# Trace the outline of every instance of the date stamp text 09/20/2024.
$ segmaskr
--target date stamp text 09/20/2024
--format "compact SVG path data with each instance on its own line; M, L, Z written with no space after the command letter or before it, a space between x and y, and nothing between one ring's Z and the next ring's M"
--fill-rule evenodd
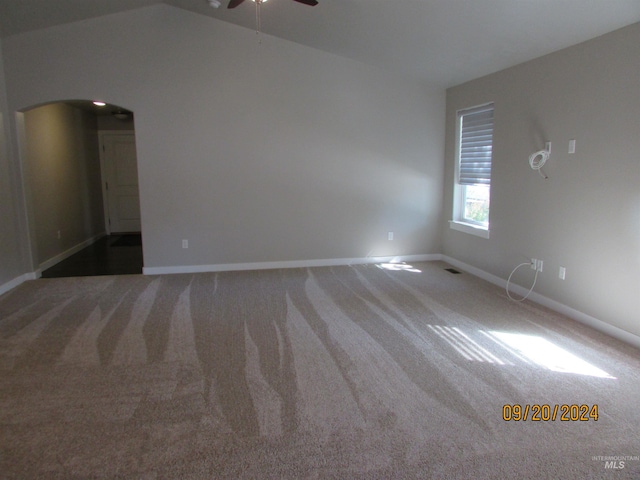
M598 421L598 405L576 404L557 404L553 405L545 404L527 404L523 405L517 404L504 404L502 411L503 420L506 421L566 421Z

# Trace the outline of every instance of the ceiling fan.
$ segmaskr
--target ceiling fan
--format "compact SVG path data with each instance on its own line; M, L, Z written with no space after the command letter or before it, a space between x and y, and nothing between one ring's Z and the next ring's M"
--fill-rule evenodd
M311 6L314 6L318 4L318 0L293 0L296 1L296 2ZM244 0L230 0L228 7L230 9L235 8L244 2ZM267 0L253 0L257 3L263 3Z

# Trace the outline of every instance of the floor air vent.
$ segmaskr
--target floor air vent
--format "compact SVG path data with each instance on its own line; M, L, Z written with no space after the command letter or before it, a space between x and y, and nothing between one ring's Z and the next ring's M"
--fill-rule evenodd
M445 270L453 274L460 274L461 272L453 268L446 268Z

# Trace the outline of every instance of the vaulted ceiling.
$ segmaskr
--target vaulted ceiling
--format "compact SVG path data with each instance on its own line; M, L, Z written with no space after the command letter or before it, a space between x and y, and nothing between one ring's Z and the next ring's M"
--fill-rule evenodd
M269 0L261 7L261 29L263 33L390 70L443 87L452 86L540 56L640 21L640 0L320 0L317 6L311 7L289 0ZM0 36L5 37L33 30L162 3L254 30L256 20L255 4L248 0L235 9L226 9L228 0L223 0L220 8L212 8L207 0L0 0Z

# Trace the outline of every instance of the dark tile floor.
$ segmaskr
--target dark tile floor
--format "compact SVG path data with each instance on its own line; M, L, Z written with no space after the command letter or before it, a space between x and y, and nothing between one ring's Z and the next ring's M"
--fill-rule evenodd
M42 278L50 278L80 276L141 274L143 265L141 234L127 234L125 235L114 235L106 236L72 256L42 272Z

